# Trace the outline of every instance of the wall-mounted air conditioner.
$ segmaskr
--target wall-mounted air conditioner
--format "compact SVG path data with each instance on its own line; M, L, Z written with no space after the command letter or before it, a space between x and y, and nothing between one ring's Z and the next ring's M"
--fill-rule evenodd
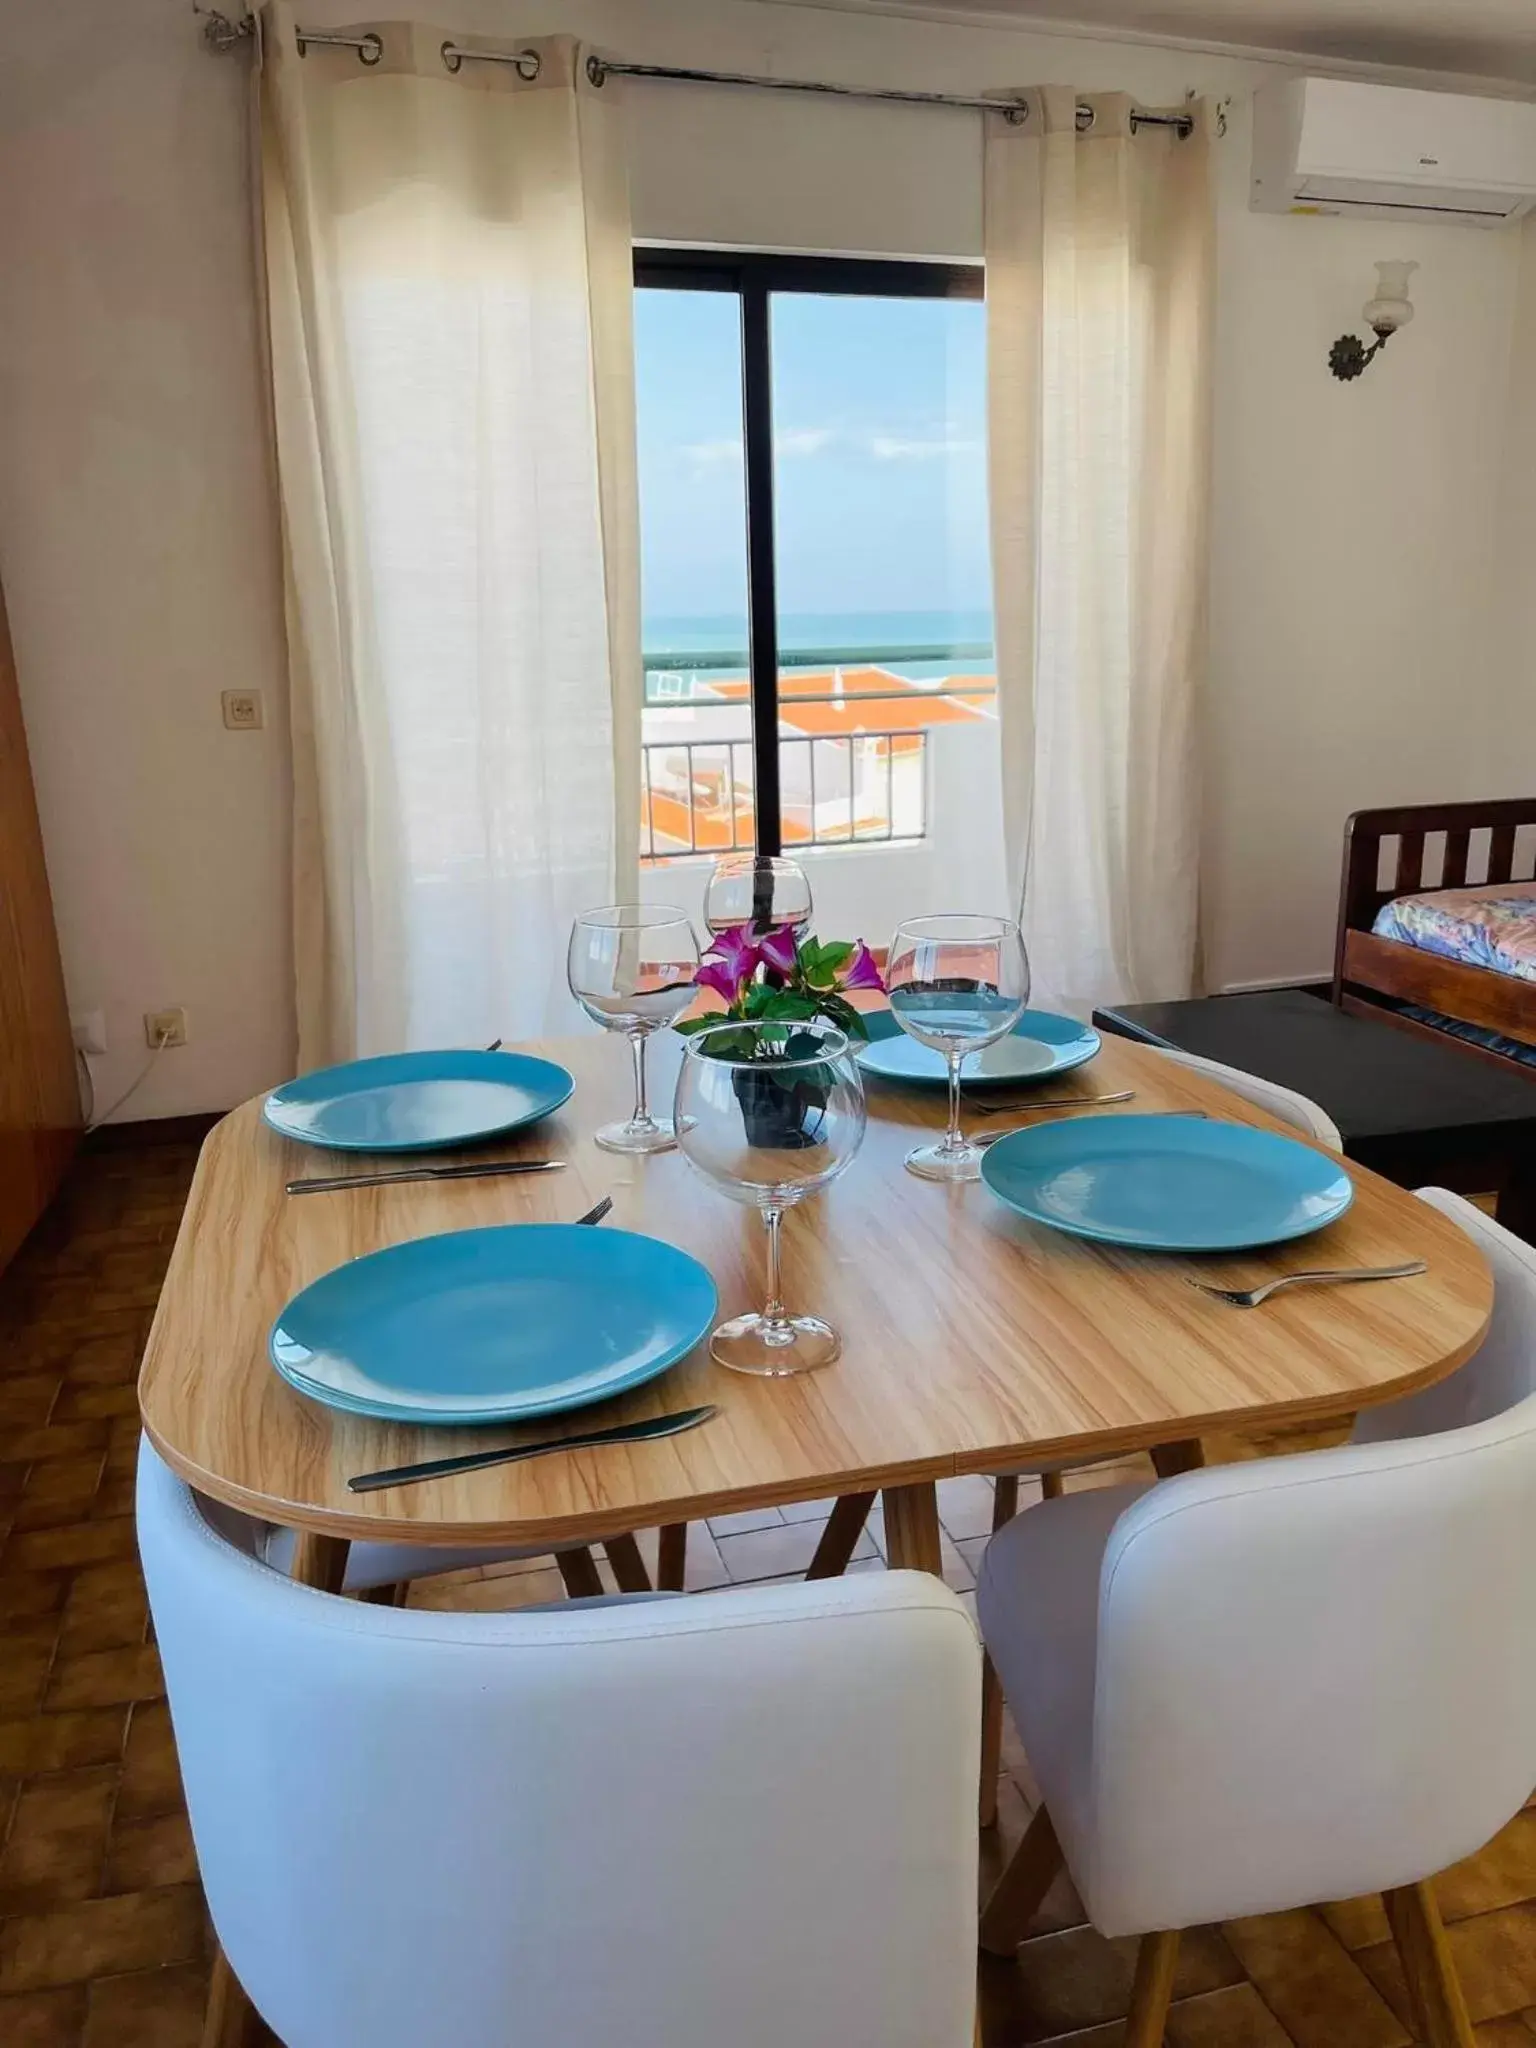
M1294 78L1260 88L1255 97L1251 205L1256 211L1435 221L1497 226L1518 218L1536 204L1536 104L1320 78Z

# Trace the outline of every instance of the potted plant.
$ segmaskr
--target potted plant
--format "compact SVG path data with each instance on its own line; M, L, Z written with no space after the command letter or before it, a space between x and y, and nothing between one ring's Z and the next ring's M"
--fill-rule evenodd
M795 1031L795 1025L826 1018L851 1039L867 1039L866 1025L847 997L857 991L884 992L884 984L871 952L862 941L821 942L809 936L797 942L791 925L758 930L743 924L718 933L696 972L695 982L724 998L727 1010L682 1020L676 1028L686 1036L709 1031L708 1055L732 1060L779 1057L802 1059L817 1050L816 1034ZM817 1142L815 1118L826 1106L831 1083L814 1065L797 1068L791 1076L781 1071L741 1069L733 1079L749 1144L797 1150ZM730 1031L730 1024L783 1026L782 1035L756 1030Z

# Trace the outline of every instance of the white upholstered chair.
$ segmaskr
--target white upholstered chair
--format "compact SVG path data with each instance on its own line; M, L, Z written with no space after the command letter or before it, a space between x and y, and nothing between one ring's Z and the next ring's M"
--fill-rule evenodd
M1154 1049L1163 1057L1191 1071L1201 1074L1333 1151L1342 1153L1343 1143L1339 1129L1323 1108L1305 1095L1264 1078L1175 1047L1160 1046Z
M1473 2041L1428 1878L1479 1848L1522 1807L1536 1781L1536 1604L1529 1577L1536 1546L1536 1254L1454 1195L1426 1196L1474 1235L1496 1274L1495 1317L1479 1353L1439 1388L1371 1412L1348 1447L1191 1472L1156 1486L1078 1493L1020 1516L989 1544L977 1591L981 1622L1044 1802L983 1918L984 1945L1006 1953L1020 1938L1064 1852L1091 1919L1107 1935L1142 1935L1128 2048L1161 2041L1180 1929L1199 1923L1383 1891L1422 2031L1434 2048Z
M225 1542L197 1498L144 1446L138 1486L140 1544L198 1858L215 1928L230 1966L287 2048L720 2048L971 2048L974 2010L979 1645L964 1606L935 1579L910 1572L507 1614L402 1612L335 1598L291 1582Z

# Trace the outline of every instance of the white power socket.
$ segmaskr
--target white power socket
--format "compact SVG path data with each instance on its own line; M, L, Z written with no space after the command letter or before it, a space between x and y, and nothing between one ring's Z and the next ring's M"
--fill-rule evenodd
M103 1009L97 1008L72 1017L72 1037L76 1049L84 1055L106 1055L108 1048L106 1016Z
M187 1017L184 1007L178 1006L144 1014L146 1042L153 1049L165 1049L186 1046L188 1037Z

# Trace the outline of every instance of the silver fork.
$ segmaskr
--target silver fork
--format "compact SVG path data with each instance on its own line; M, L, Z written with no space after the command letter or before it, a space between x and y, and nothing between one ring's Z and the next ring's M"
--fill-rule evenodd
M1288 1274L1256 1288L1244 1290L1222 1288L1187 1277L1187 1284L1207 1295L1240 1308L1256 1307L1279 1291L1298 1285L1346 1284L1394 1279L1418 1275L1427 1271L1426 1261L1416 1260L1397 1265L1370 1269L1328 1269Z
M1033 1100L1023 1097L1011 1102L984 1101L971 1095L963 1097L964 1104L976 1113L985 1116L1033 1112L1038 1109L1075 1108L1122 1103L1134 1099L1134 1089L1092 1096L1081 1095L1061 1098L1046 1098Z

